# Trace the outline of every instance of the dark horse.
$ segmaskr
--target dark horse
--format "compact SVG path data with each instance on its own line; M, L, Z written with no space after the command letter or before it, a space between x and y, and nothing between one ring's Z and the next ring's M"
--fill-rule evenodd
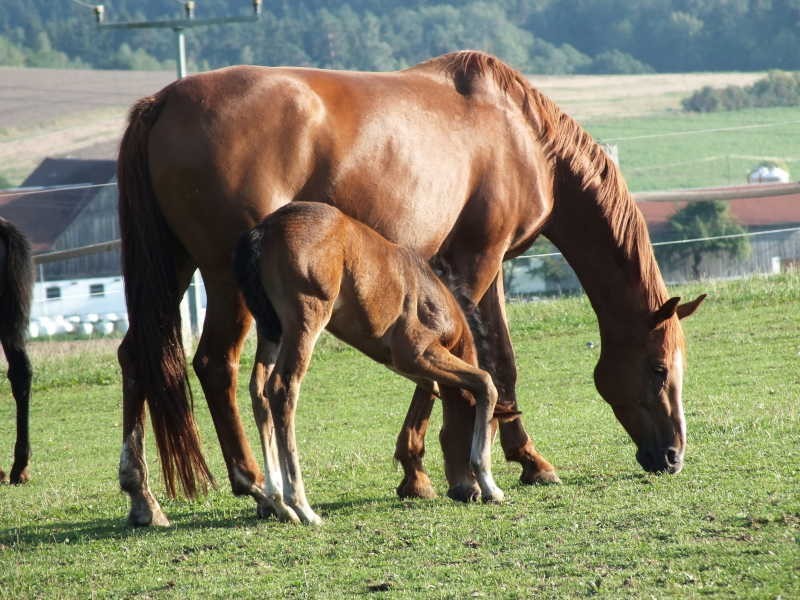
M479 362L491 372L502 403L516 407L514 358L504 311L501 264L526 250L541 232L557 245L577 273L598 317L603 351L594 374L597 387L637 446L637 459L647 471L675 473L682 467L685 439L681 392L685 353L679 318L692 313L702 298L681 306L669 297L651 250L646 226L615 165L585 131L521 75L494 57L472 51L442 56L397 73L340 72L297 68L232 67L182 79L134 105L121 146L118 167L123 264L130 329L118 352L123 375L123 441L119 472L121 487L131 496L131 524L168 523L150 489L143 449L145 401L149 407L168 494L176 493L176 478L190 497L211 483L190 405L178 305L195 267L201 270L208 297L204 328L193 363L210 408L234 493L251 495L264 506L264 480L242 428L235 395L240 348L252 320L236 287L230 259L238 237L280 206L295 200L324 201L373 228L386 238L444 264L463 283L485 326ZM394 454L406 472L398 491L401 496L432 496L434 491L422 465L424 439L434 399L429 389L417 388ZM559 481L554 469L535 449L519 418L499 426L505 458L521 463L524 483ZM468 458L473 421L460 412L448 410L445 400L445 421L440 435L446 464L457 470ZM276 359L277 345L261 339L250 388L259 396Z
M0 339L8 364L8 376L17 408L16 431L16 441L14 451L14 460L10 475L10 483L15 484L25 483L29 478L28 465L31 452L29 440L29 405L32 370L25 346L25 336L29 319L34 279L34 272L29 243L21 232L9 222L0 217ZM5 474L0 468L0 481L5 481Z

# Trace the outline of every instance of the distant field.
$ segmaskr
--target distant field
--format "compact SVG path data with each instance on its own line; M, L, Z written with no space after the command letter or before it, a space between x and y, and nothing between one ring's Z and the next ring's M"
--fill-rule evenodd
M762 160L778 160L786 166L795 181L800 179L800 111L796 108L771 108L704 114L673 113L632 118L592 118L583 123L598 141L606 141L618 145L621 168L632 191L661 190L746 183L747 174Z
M174 75L170 72L98 71L76 70L24 69L0 67L0 174L18 185L45 156L73 154L88 146L103 143L103 152L113 153L114 143L122 134L127 109L136 98L154 92L170 81ZM531 76L532 81L578 119L583 121L600 117L627 117L658 114L679 110L681 98L705 85L719 86L750 83L759 77L760 73L696 73L630 76Z
M255 519L253 501L231 497L203 397L195 399L209 459L221 488L198 502L168 501L163 504L174 525L170 530L134 530L124 527L127 499L117 488L116 472L120 446L120 385L114 342L34 343L33 481L20 489L0 485L0 598L189 597L583 598L800 597L800 303L800 274L724 283L709 282L671 291L690 297L704 290L710 298L686 323L689 369L684 393L688 428L687 465L679 476L646 476L635 463L634 447L592 385L592 370L599 353L595 318L585 297L510 305L510 319L519 367L519 392L524 418L540 450L557 466L564 483L556 487L521 487L516 466L505 464L495 444L495 473L508 498L504 506L459 505L445 498L428 501L398 501L393 492L401 476L390 457L412 390L411 384L326 337L315 356L298 405L298 441L310 501L326 521L319 530ZM5 379L0 384L0 464L7 468L11 453L13 412ZM426 460L435 486L445 492L437 433L440 410L435 408ZM256 442L244 377L239 386L240 407L252 442ZM244 374L252 362L252 346L243 354ZM163 499L163 487L156 474L152 489ZM150 447L150 473L159 471Z

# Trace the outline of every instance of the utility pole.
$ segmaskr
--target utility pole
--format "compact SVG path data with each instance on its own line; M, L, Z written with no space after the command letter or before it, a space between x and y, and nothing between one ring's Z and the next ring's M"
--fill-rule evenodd
M196 2L192 0L183 1L185 17L181 19L131 22L105 22L105 10L104 5L95 5L94 10L95 17L99 28L106 29L122 29L163 28L172 29L176 36L177 78L182 78L186 76L185 30L190 28L237 23L260 21L262 0L251 0L254 14L247 16L236 16L196 19L195 14Z
M185 16L181 19L129 22L105 22L105 8L102 4L94 6L95 19L99 28L104 29L172 29L175 34L177 79L187 76L185 38L185 30L198 27L260 21L262 0L251 0L253 10L253 14L248 16L235 16L200 19L195 18L196 1L188 0L183 2ZM197 338L200 333L200 325L199 312L200 304L198 292L201 281L199 271L195 271L186 294L188 308L191 336Z

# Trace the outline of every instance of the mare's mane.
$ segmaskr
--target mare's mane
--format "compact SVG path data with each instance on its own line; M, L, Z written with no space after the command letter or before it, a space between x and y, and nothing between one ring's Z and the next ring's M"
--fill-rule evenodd
M659 308L667 298L667 292L653 254L645 221L637 207L618 168L601 147L574 119L565 113L550 99L530 84L523 75L493 56L478 51L460 51L432 59L420 66L436 68L451 77L457 90L467 96L481 77L490 77L501 90L512 98L518 97L521 109L543 147L546 157L554 169L559 162L567 165L571 173L578 178L582 189L592 195L608 223L613 238L625 260L632 270L630 274L633 281L640 281L646 296L648 307L652 310Z

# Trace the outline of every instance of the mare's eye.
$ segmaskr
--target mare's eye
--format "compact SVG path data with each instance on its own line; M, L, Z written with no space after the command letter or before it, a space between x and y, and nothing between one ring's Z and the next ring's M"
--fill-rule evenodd
M664 388L667 379L668 371L666 367L662 365L658 365L653 367L653 376L656 389L660 391Z

